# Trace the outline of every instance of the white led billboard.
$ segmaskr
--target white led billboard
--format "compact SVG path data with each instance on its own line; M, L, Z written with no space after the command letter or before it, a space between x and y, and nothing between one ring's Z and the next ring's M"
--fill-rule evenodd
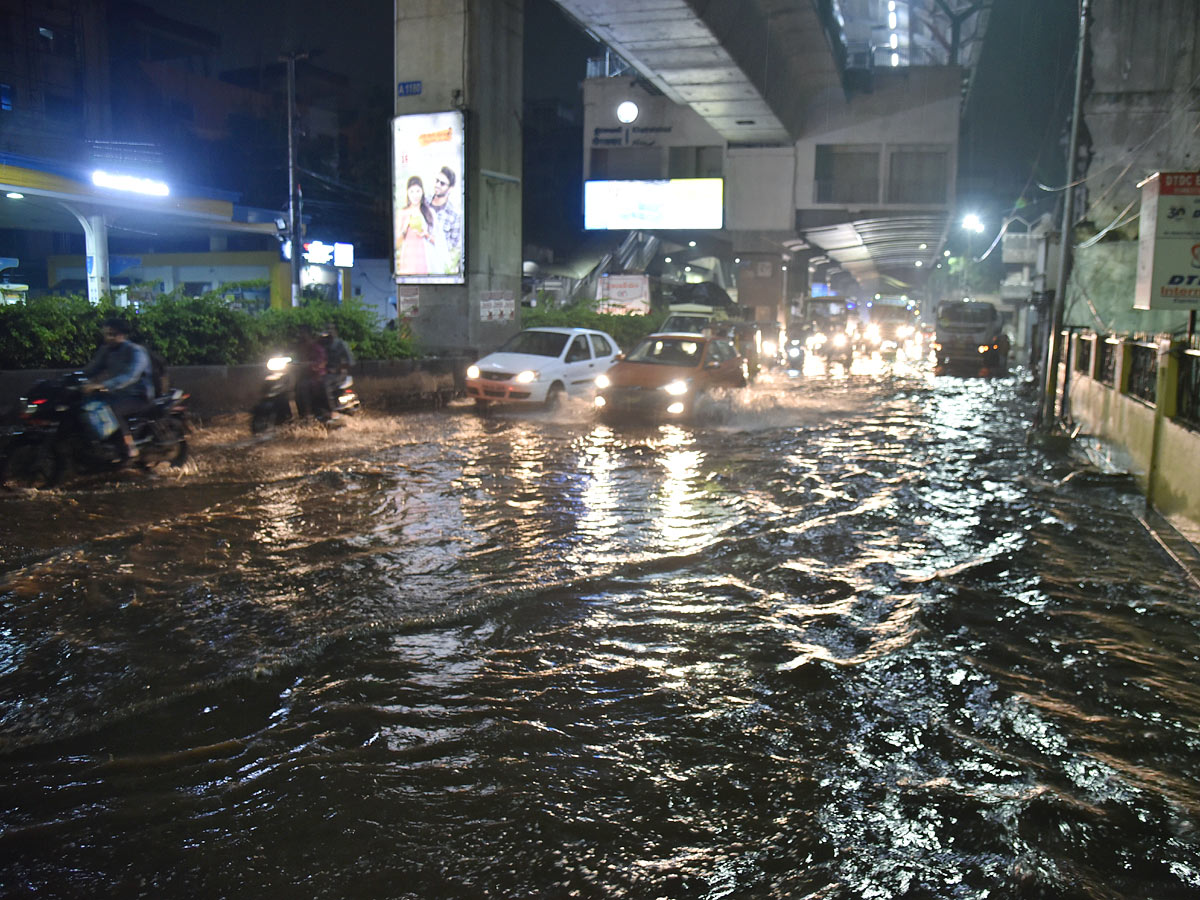
M584 210L585 228L589 230L650 229L690 230L701 229L720 229L723 225L723 180L719 178L623 181L587 181L584 186Z
M393 119L393 269L395 281L403 283L465 283L464 150L464 115L459 111L444 112L398 116Z

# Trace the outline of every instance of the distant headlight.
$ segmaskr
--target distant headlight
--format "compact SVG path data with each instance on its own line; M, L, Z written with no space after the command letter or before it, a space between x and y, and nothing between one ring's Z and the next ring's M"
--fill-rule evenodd
M986 354L993 348L989 345L985 344L982 344L977 347L978 352L981 354Z
M672 403L667 407L667 411L669 414L676 415L683 413L685 409L684 403L677 401Z
M594 399L594 404L596 408L603 408L607 404L606 398L598 394Z
M788 356L791 358L798 358L801 354L801 347L793 346L788 348Z
M686 382L682 381L674 381L664 386L662 389L672 396L680 396L688 393L688 386Z
M845 346L847 342L847 336L843 333L839 333L834 336L833 341L834 346L839 348Z
M539 372L532 370L524 370L516 375L515 380L517 383L528 384L537 380L539 376Z
M470 365L466 371L467 378L476 379L480 377L480 368L476 365Z
M775 342L770 340L765 340L762 345L762 351L765 356L774 356L777 352L778 348Z
M291 361L291 357L284 356L282 357L275 357L268 360L267 367L270 371L278 372L287 368Z
M608 376L602 373L595 378L594 383L598 389L605 389L611 386L611 382Z

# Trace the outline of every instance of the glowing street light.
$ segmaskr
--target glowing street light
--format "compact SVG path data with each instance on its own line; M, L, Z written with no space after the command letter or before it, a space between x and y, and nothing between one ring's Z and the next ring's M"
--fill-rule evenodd
M976 233L982 233L985 228L984 224L980 217L974 213L970 213L965 215L961 223L963 228L968 231Z

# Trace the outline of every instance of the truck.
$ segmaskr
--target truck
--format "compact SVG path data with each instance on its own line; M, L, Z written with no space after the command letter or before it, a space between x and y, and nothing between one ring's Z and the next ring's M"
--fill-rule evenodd
M938 369L962 368L985 369L992 371L1005 371L1008 364L1009 340L1003 329L1003 320L997 308L990 302L977 301L943 302L938 308L933 346Z

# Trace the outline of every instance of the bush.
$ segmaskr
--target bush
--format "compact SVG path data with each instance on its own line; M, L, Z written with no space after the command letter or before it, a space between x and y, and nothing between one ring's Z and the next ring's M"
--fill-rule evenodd
M111 297L94 306L81 296L43 296L0 307L0 369L82 368L99 347L101 322L109 316L120 315L130 319L133 339L162 354L168 365L229 365L262 362L270 353L293 347L298 326L305 324L316 330L331 321L359 359L399 359L417 356L417 347L409 330L379 330L372 312L353 301L338 305L314 301L297 308L251 313L229 305L222 290L191 299L177 294L159 295L138 310L116 307Z
M599 313L587 302L559 308L539 307L522 309L522 326L527 328L544 326L588 328L605 332L613 337L623 351L629 351L644 337L658 329L666 317L665 311L653 312L649 315L615 314Z

